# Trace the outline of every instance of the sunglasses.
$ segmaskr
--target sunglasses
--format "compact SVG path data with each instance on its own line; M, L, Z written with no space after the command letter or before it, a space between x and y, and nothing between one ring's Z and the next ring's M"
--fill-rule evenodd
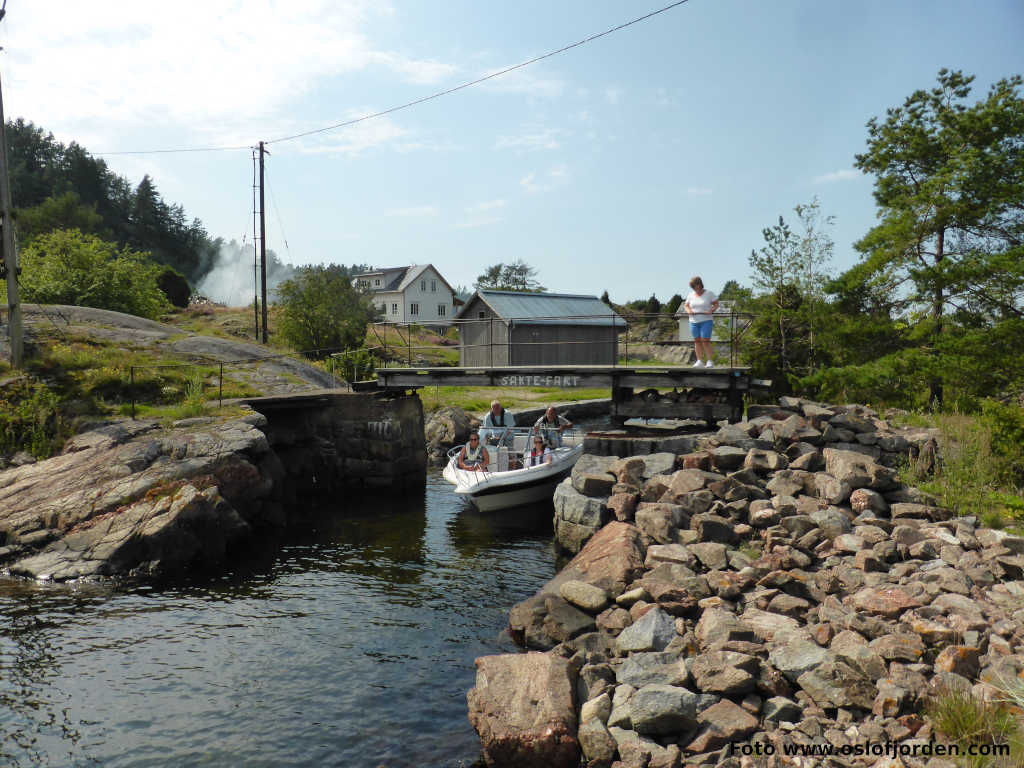
M471 441L469 442L478 442L479 440L480 439L476 437L472 437L468 439Z

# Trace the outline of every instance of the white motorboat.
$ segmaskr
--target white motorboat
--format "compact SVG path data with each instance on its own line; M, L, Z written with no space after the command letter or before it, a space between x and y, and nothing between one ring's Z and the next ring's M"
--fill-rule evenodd
M443 471L443 477L455 486L455 493L467 498L481 511L499 510L551 499L555 488L571 471L583 451L582 436L573 432L562 433L562 446L552 449L552 462L524 468L523 456L529 433L516 431L511 447L487 446L489 461L487 469L479 471L460 469L458 465L458 458L463 446L456 446L448 452L449 460ZM510 456L516 456L517 468L509 470Z

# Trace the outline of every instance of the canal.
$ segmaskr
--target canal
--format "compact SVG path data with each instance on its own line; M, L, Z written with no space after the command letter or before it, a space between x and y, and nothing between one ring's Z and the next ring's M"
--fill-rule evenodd
M317 766L451 768L470 766L479 756L479 742L466 717L465 692L473 685L475 656L515 650L503 632L509 607L532 594L556 572L549 504L508 515L475 513L432 469L423 492L399 504L338 502L337 508L321 510L318 525L297 531L219 576L190 583L113 588L106 586L44 587L0 579L0 764L19 766Z

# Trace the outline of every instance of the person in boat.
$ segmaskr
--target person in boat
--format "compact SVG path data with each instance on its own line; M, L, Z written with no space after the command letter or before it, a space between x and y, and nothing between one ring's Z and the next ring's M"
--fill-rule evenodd
M511 445L514 436L509 428L516 426L514 416L505 410L497 399L490 403L490 409L483 421L483 428L480 433L484 443L492 445Z
M533 437L532 443L533 447L524 457L524 463L527 468L551 463L553 456L551 449L546 445L543 437L538 434Z
M472 471L486 471L489 461L489 456L486 448L481 442L478 432L472 431L469 435L468 442L462 449L459 454L457 464L460 469Z
M560 447L562 443L562 433L564 429L573 427L572 422L562 416L557 414L553 406L547 409L545 414L536 421L532 430L532 434L541 436L546 444L552 448Z

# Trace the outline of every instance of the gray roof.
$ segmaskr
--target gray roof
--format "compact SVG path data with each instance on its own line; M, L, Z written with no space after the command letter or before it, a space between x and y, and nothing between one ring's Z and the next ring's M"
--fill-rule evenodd
M586 325L627 327L626 321L616 314L612 308L593 295L583 295L486 290L477 290L455 317L460 318L477 296L501 318L514 321L518 324L557 325Z

